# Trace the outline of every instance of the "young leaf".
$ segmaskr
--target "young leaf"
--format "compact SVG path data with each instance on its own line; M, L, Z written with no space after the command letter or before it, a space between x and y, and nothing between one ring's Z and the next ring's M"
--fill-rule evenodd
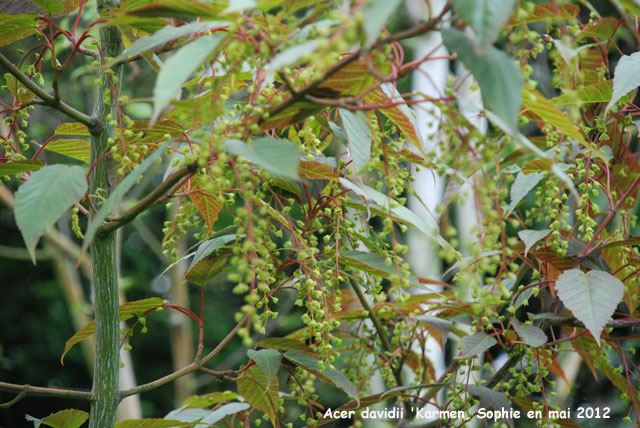
M368 48L374 45L381 33L384 26L395 10L400 2L399 0L370 0L365 7L363 19L363 26L366 38L364 46Z
M217 47L224 37L221 33L208 36L203 36L192 42L182 47L164 63L157 77L153 93L154 109L153 107L152 123L158 118L161 112L169 103L173 99L179 97L182 84L186 82L191 75L196 71Z
M508 20L515 5L515 0L453 0L452 4L455 12L473 29L480 44L481 51L485 51L498 37L502 26Z
M238 139L229 139L224 142L225 149L231 153L240 156L266 170L273 175L295 180L299 182L298 170L299 160L299 148L297 144L290 141L279 139L265 137L254 139L250 145Z
M557 105L563 105L581 103L585 104L592 103L610 102L612 95L612 88L613 84L612 81L605 81L582 87L574 91L565 92L561 95L550 100L553 103Z
M45 162L41 160L20 160L18 161L13 161L2 163L0 165L0 177L19 174L24 172L38 170L45 166Z
M277 373L280 367L282 355L281 353L275 350L268 349L256 350L248 350L247 353L248 357L252 359L257 364L267 377L267 383L270 383Z
M521 107L523 79L520 70L511 57L504 52L489 46L485 54L478 54L473 42L461 31L443 28L441 31L447 48L456 53L458 57L471 72L480 86L483 99L488 108L501 118L510 129L517 129L517 118Z
M192 408L198 408L211 407L215 404L222 401L229 401L237 399L238 395L234 392L230 391L219 391L211 393L205 394L198 396L193 396L188 398L182 403L181 408L185 409Z
M580 6L573 4L567 4L559 5L554 1L550 1L546 3L539 4L534 7L533 11L529 11L525 9L519 9L513 15L509 22L509 25L522 25L534 22L550 20L563 20L575 17L580 11Z
M85 163L90 163L90 145L88 141L81 139L58 139L49 142L44 148L46 150L61 154L81 161Z
M200 420L201 423L206 424L214 424L228 416L249 409L250 405L246 403L230 403L225 405L224 405L215 410L211 412L206 416Z
M284 357L300 366L310 372L314 374L319 378L331 384L340 389L357 401L359 401L359 395L356 387L346 376L339 371L334 369L326 369L323 372L319 364L319 360L311 356L295 350L285 352Z
M5 46L37 32L38 14L25 14L11 15L0 13L0 46Z
M510 190L510 195L511 201L507 209L507 214L510 214L524 198L543 178L545 174L540 172L528 174L524 174L519 172Z
M271 421L273 426L276 427L276 422L279 396L278 389L278 381L275 377L271 382L267 382L267 378L263 371L257 366L253 366L244 372L242 377L237 382L238 393L250 404L257 409L265 413Z
M297 62L311 54L316 50L318 45L317 41L313 40L294 45L276 54L265 68L265 72L269 74L278 71L284 67L296 64Z
M156 32L148 36L135 40L127 50L121 53L118 57L114 59L114 63L127 58L134 56L151 49L155 49L170 41L179 39L186 36L211 30L224 27L231 24L225 21L204 21L202 22L193 22L177 27L168 25Z
M518 232L518 235L525 244L525 257L527 256L528 252L532 247L534 245L539 241L547 236L551 233L551 229L545 229L540 231L534 230L522 230Z
M339 109L343 123L345 132L349 143L349 151L353 160L356 172L359 172L369 161L371 157L371 146L372 140L371 131L365 119L357 112L353 112L346 109Z
M198 176L194 176L189 181L188 187L189 189L189 197L196 207L208 226L208 233L211 233L223 206L221 201L214 196L207 193L205 184Z
M175 420L158 419L152 418L148 418L146 419L132 419L121 421L115 423L114 428L169 428L188 427L193 426L193 422L187 422Z
M555 285L555 289L560 299L576 318L581 321L594 337L600 347L600 335L606 323L613 314L618 304L622 299L624 291L624 284L617 278L605 272L593 270L585 273L578 269L570 269L562 273L558 278Z
M405 104L406 102L396 88L390 83L382 83L380 87L370 92L364 97L364 101L370 104L381 106L380 110L382 114L391 120L403 134L404 137L412 143L421 152L423 151L420 138L418 136L415 123L415 113ZM401 103L396 106L391 104ZM391 105L390 107L383 107Z
M119 306L120 321L124 321L133 317L134 316L140 316L149 311L162 306L166 303L162 298L149 298L141 300L126 303ZM67 340L61 359L61 364L64 365L64 357L74 345L82 341L95 334L95 321L91 321L80 330L74 334L71 338Z
M496 344L497 344L497 340L483 332L479 332L466 336L461 339L462 349L459 358L465 359L477 356L481 354Z
M84 171L80 166L51 165L34 172L29 180L19 188L15 195L16 200L15 213L16 221L25 241L28 250L34 264L36 263L35 256L35 248L40 237L48 227L52 225L75 203L84 197L88 187Z
M515 330L522 339L524 343L530 346L535 347L539 347L545 344L548 340L547 336L542 329L536 326L531 324L527 324L521 325L517 319L513 319L513 325Z
M57 126L55 130L55 135L62 135L85 136L90 136L90 133L86 125L76 122L66 122L68 123L63 123Z
M263 348L278 350L283 351L294 350L302 352L306 354L313 355L314 353L305 343L294 339L286 338L267 338L260 341L257 345Z
M628 93L640 86L640 73L637 72L640 68L640 52L636 52L628 56L622 56L615 68L613 82L613 91L611 99L606 108L606 112L621 98Z
M40 421L41 423L54 428L77 428L84 424L84 422L88 419L89 415L87 412L75 409L65 409L51 414Z
M215 251L230 242L235 240L238 237L235 235L223 235L204 242L205 243L200 244L192 260L190 267L191 268L209 256Z
M149 167L164 153L170 142L170 139L164 143L153 153L145 158L136 168L129 172L107 199L100 207L98 211L92 218L87 228L82 248L84 253L93 239L98 228L102 224L106 217L112 213L115 207L129 190Z
M555 127L560 131L570 137L578 141L582 144L586 144L584 137L573 122L550 101L545 98L542 94L535 90L526 90L523 94L523 106L549 124Z

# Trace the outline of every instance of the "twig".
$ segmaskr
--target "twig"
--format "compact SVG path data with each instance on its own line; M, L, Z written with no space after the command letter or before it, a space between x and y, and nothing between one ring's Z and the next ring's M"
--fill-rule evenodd
M7 57L0 53L0 65L4 66L11 74L33 93L40 97L44 104L57 110L63 113L88 127L91 132L97 132L101 127L100 123L93 117L81 112L61 101L38 86L26 75L19 70Z
M304 100L305 96L311 93L327 79L360 57L366 51L363 47L355 52L347 56L326 70L320 78L300 89L290 97L284 100L270 109L268 117L272 117L284 110L295 103ZM414 37L432 30L443 18L451 10L451 5L447 4L443 9L439 15L419 25L404 31L396 33L384 39L379 40L375 46L379 46L408 38ZM262 123L267 119L259 118L258 124Z
M150 193L121 216L108 223L104 224L98 228L96 234L100 236L106 235L132 221L140 214L152 205L166 193L170 189L184 177L196 171L198 167L197 161L177 170L166 180Z
M154 389L165 384L181 377L187 374L201 369L205 364L216 356L237 333L241 326L249 319L250 315L246 314L242 319L213 350L198 362L194 362L183 368L175 372L151 382L120 392L120 398L121 400L129 396L146 392Z
M0 408L4 408L12 406L26 396L47 396L65 398L87 400L91 401L95 398L90 391L84 391L68 389L38 387L27 385L21 385L3 382L0 382L0 390L11 392L17 392L18 396L6 403L0 405Z

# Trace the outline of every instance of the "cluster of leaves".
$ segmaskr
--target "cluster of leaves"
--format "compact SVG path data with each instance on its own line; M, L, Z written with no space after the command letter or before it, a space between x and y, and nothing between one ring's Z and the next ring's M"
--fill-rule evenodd
M479 400L493 407L552 408L555 379L565 377L557 357L561 351L575 350L592 371L604 374L638 413L638 395L631 349L623 349L635 336L614 333L617 327L627 328L638 316L638 240L633 236L640 167L633 149L637 144L636 107L628 94L638 88L639 55L621 56L620 42L633 45L640 36L628 20L635 3L625 1L618 17L601 17L596 9L558 1L539 4L522 0L452 0L453 26L445 28L444 13L402 33L382 31L400 2L384 0L357 3L293 1L223 2L125 0L119 9L103 10L80 36L55 24L54 16L76 10L80 2L37 1L44 14L1 15L0 41L5 45L33 34L41 34L45 49L26 52L4 78L11 103L2 103L9 132L1 138L0 177L20 176L25 180L16 193L16 220L32 258L40 236L73 206L74 228L86 248L96 235L111 233L158 202L177 206L177 216L164 226L163 248L176 260L192 259L185 280L202 288L226 278L245 302L236 312L237 332L248 349L249 363L232 372L212 375L236 381L238 391L195 396L161 420L122 422L116 426L158 427L216 423L224 419L254 421L257 409L275 426L298 414L309 427L325 423L315 381L320 379L351 397L342 408L356 410L390 399L409 409L434 398L442 387L449 390L439 406L474 413ZM91 137L97 126L90 117L63 109L75 121L60 124L46 143L28 142L29 112L39 104L61 106L55 82L63 78L71 57L79 53L97 57L93 65L107 71L96 85L110 84L102 96L117 104L117 115L102 125L115 128L109 151L91 164ZM480 89L485 106L476 105L453 80L440 99L401 93L401 81L430 57L407 62L401 41L437 29ZM449 192L437 213L440 229L405 207L414 172L421 167L446 176L452 189L470 183L482 217L473 249L461 248L448 214L460 196ZM128 87L119 90L119 68L142 60L157 72L149 120L132 120L126 114ZM415 277L404 258L408 228L418 229L440 247L440 258L451 267L452 279ZM281 297L293 294L305 326L282 338L255 339L278 314ZM166 153L169 160L162 185L118 216L114 211L132 187ZM439 155L425 152L411 107L439 109ZM91 45L93 24L118 27L127 48L115 58L102 57ZM443 350L454 338L462 348L441 380L423 350L427 337L435 337ZM137 316L139 323L158 307L177 309L194 319L202 330L202 315L154 298L120 307L121 321ZM108 162L114 189L88 195L87 177L97 162ZM54 95L49 99L35 87L45 60L52 62ZM458 111L463 106L490 120L490 131L482 132ZM496 374L476 356L506 354L510 362ZM364 397L374 373L380 373L388 392ZM48 164L37 158L45 150L69 157L68 164ZM69 340L64 352L96 331L92 322ZM54 38L67 38L72 50L61 64ZM191 253L179 254L175 243L186 234L195 244ZM232 227L215 227L223 211L234 217ZM468 387L470 372L478 372L479 385ZM534 73L535 66L550 70L545 80ZM285 402L292 399L304 407L296 413ZM79 212L92 214L83 231ZM538 314L526 313L527 305L535 305ZM572 426L569 419L551 422Z

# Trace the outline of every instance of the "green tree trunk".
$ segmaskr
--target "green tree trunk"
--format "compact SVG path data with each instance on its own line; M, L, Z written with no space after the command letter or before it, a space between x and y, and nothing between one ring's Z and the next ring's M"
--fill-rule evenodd
M113 427L119 400L119 302L115 231L102 236L96 236L90 248L93 267L93 275L96 335L96 345L93 388L95 398L91 406L89 428L108 428ZM92 134L91 145L91 162L94 167L90 180L89 190L92 197L93 205L97 208L101 200L94 195L106 198L111 191L107 158L99 160L109 149L108 139L114 137L114 127L110 125L108 117L116 118L116 95L113 90L119 85L102 73L102 85L97 96L95 114L102 126ZM122 51L122 42L120 34L116 27L105 27L100 29L100 47L104 57L115 57ZM98 8L118 7L120 0L98 0Z

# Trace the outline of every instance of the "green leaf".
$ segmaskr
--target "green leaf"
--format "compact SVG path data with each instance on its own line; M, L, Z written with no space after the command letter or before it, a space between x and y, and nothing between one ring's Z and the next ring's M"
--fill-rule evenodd
M452 3L455 13L461 17L474 31L479 42L481 50L484 51L498 38L501 28L509 18L515 6L515 0L453 0Z
M37 20L39 16L38 14L22 14L16 15L0 14L0 46L5 46L37 32Z
M0 165L0 177L19 174L24 172L38 170L45 166L45 162L41 160L20 160L18 161L13 161L2 163Z
M84 197L88 187L84 171L80 166L51 165L34 172L29 180L19 188L16 194L15 218L33 262L35 264L35 249L41 235L65 213L67 209Z
M613 91L611 99L606 108L606 112L621 98L628 93L640 86L640 52L636 52L628 56L626 55L621 57L615 69L613 81Z
M221 256L219 257L210 257L203 260L189 268L189 269L185 274L185 279L190 282L201 287L205 286L219 274L222 273L227 261L227 256Z
M490 45L485 53L479 55L473 42L461 31L443 28L441 31L447 48L456 53L458 57L471 72L480 87L484 103L513 130L517 128L517 118L521 107L523 79L520 70L512 58L502 51Z
M565 20L575 17L580 11L580 6L573 4L567 4L559 5L554 1L548 1L550 2L536 5L532 11L529 11L525 9L518 9L513 15L509 22L509 25L522 25L539 21L558 20Z
M176 27L169 24L158 31L148 36L138 39L127 49L114 59L114 63L127 58L132 57L148 50L155 49L170 41L176 40L183 37L230 25L230 23L225 21L205 21L190 23Z
M120 322L125 321L135 316L142 316L147 312L162 306L166 303L164 300L156 297L126 303L119 306ZM82 329L77 332L66 342L64 350L60 360L62 365L64 365L64 357L74 345L86 339L95 334L95 321L89 321Z
M29 0L39 6L45 11L49 14L56 14L62 12L64 8L63 7L62 1L58 0Z
M573 122L550 101L545 98L542 94L535 90L526 90L523 94L523 103L524 107L538 116L545 122L553 126L563 133L573 138L582 144L586 143L583 135Z
M525 257L527 256L528 252L532 247L534 245L539 241L547 236L551 233L551 229L545 229L540 231L534 230L522 230L518 232L518 235L525 244Z
M581 103L585 104L592 103L610 102L612 95L612 91L613 81L604 81L582 87L575 91L566 92L559 96L550 100L553 104L562 105Z
M542 329L534 325L530 324L520 324L517 319L513 319L513 325L515 330L522 339L524 343L530 346L535 347L539 347L545 344L548 340L547 336Z
M397 268L394 264L388 265L385 262L385 258L375 253L359 251L342 251L340 254L340 261L344 264L351 267L386 278L391 280L394 277L402 277L402 271ZM419 288L425 288L417 279L415 276L411 275L408 278L412 285Z
M215 404L222 401L227 401L234 400L239 396L235 392L229 391L220 391L216 392L205 394L198 396L193 396L186 399L182 404L181 408L185 409L192 408L198 408L211 407Z
M246 403L230 403L225 405L224 405L215 410L211 412L206 416L200 420L201 423L214 424L228 416L232 415L250 408L250 405Z
M263 348L278 350L282 351L295 350L300 351L307 354L315 354L305 343L294 339L286 338L279 338L275 337L273 338L267 338L260 341L257 345Z
M369 48L374 45L382 33L384 26L395 10L400 2L400 0L370 0L367 4L364 9L362 22L366 38L364 47Z
M515 180L510 189L510 195L511 201L507 209L507 215L511 213L516 207L538 183L544 178L545 174L541 172L537 172L529 174L525 174L520 171L517 175Z
M254 139L250 145L238 139L229 139L224 142L224 146L227 151L243 158L266 170L273 175L298 181L300 180L298 175L299 155L299 148L297 144L293 142L280 139L266 137Z
M348 148L354 163L356 173L360 171L370 161L371 155L371 148L372 138L371 131L365 119L357 112L353 112L343 108L339 109L347 138L349 143Z
M71 122L69 123L63 123L57 126L55 130L55 135L65 135L86 136L90 136L90 133L86 125L76 122Z
M206 192L206 181L198 176L196 175L189 180L189 197L196 207L208 226L208 233L212 233L211 232L223 206L221 200Z
M161 112L169 103L172 99L179 98L182 84L186 82L189 78L205 61L215 50L224 37L221 33L208 36L203 36L192 42L182 47L164 63L156 79L153 95L153 99L154 107L152 117L152 123L158 118Z
M234 234L232 235L230 234L217 237L200 244L191 262L190 268L194 266L206 258L210 256L213 252L227 244L232 241L236 240L237 236Z
M88 419L89 415L87 412L75 409L65 409L52 414L40 420L40 423L47 425L54 428L79 428Z
M462 349L459 358L465 359L477 356L481 354L496 344L497 344L497 340L483 332L477 332L462 338L461 341Z
M88 141L81 139L58 139L49 142L44 148L46 150L61 154L81 161L86 163L90 163L90 144Z
M613 314L618 304L622 299L624 291L624 284L617 278L603 271L591 270L587 274L578 269L570 269L562 273L558 278L555 285L555 289L560 299L576 318L581 321L594 337L599 347L600 344L600 335L606 323Z
M270 383L277 373L280 367L282 354L276 350L266 349L256 351L254 350L248 350L247 353L248 357L252 359L257 364L267 377L267 382Z
M253 366L244 372L242 377L237 382L238 393L250 404L255 408L265 413L270 419L274 427L276 427L277 411L279 407L278 402L279 397L278 388L278 379L274 378L271 382L267 382L267 378L263 371L257 366Z
M317 41L314 40L296 44L276 54L265 68L265 73L273 73L285 67L296 64L302 59L315 52L318 46Z
M461 261L462 257L458 251L447 241L440 235L438 230L430 226L421 218L408 208L400 204L396 201L370 187L363 185L359 188L352 183L345 179L341 178L339 180L342 185L356 192L361 192L365 198L372 201L376 204L380 206L385 213L390 210L392 214L397 220L415 227L429 237L435 239L440 246L454 254L457 260Z
M324 381L329 383L338 388L346 393L358 402L359 400L359 395L356 387L344 374L337 370L333 369L327 369L322 371L319 360L311 356L295 350L292 350L285 352L284 357L312 373Z
M510 401L505 395L504 393L482 386L468 385L468 392L479 398L482 406L486 408L490 407L496 410L505 410L507 411L511 409Z
M99 211L93 216L87 228L82 248L83 253L87 249L99 227L108 215L112 214L114 209L120 202L129 190L138 180L147 169L164 153L170 142L170 139L164 143L153 153L145 158L136 168L129 172L107 199L100 207Z
M132 419L121 421L115 423L114 428L169 428L188 427L193 426L193 422L188 422L173 420L158 419L150 418L145 419Z

